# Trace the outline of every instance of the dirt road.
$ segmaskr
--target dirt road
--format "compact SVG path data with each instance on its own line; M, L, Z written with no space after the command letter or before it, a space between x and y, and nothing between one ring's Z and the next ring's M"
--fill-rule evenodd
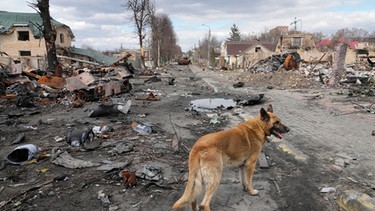
M371 143L375 140L371 133L374 128L375 116L356 107L356 103L367 106L374 102L373 97L347 97L346 89L336 90L315 88L306 90L292 90L278 89L276 84L268 84L269 80L264 79L264 86L255 87L248 84L244 87L234 89L233 84L241 80L235 72L225 72L205 71L195 66L173 66L157 70L157 80L150 80L150 77L137 77L131 80L133 91L113 98L111 102L125 102L130 99L132 103L128 114L119 113L93 118L89 116L91 110L95 110L100 102L86 103L82 108L70 108L63 104L37 104L36 108L22 109L7 101L2 101L0 155L5 158L15 147L25 144L35 144L38 149L35 159L44 153L60 158L65 158L61 154L70 155L73 163L79 163L84 166L65 166L53 162L51 157L40 159L35 163L20 165L6 164L0 172L0 208L7 210L171 210L171 206L181 195L186 183L188 150L199 137L207 133L230 127L241 122L246 117L257 115L260 109L270 103L274 106L275 111L291 129L285 142L274 139L266 144L263 151L267 158L269 168L257 167L254 177L254 187L261 191L259 196L251 196L242 190L239 182L237 169L225 169L220 187L212 202L212 210L236 211L251 210L341 210L337 204L337 198L340 191L352 189L369 194L373 192L375 160L373 153L375 146ZM190 103L198 99L232 99L236 101L246 100L257 94L265 94L262 103L251 106L240 106L229 109L216 109L208 113L193 112ZM96 137L90 147L71 147L64 140L68 130L72 128L87 128L102 125L110 126L109 139L103 139ZM134 171L137 175L137 184L132 187L125 187L121 170ZM144 135L133 130L130 126L135 122L147 125L152 125L153 133ZM154 94L160 101L142 101L135 98L145 98L150 91ZM12 145L12 141L23 132L26 138L20 143ZM333 192L321 193L322 188L329 188ZM109 201L102 200L99 196L107 196ZM266 85L272 85L275 89L268 89Z

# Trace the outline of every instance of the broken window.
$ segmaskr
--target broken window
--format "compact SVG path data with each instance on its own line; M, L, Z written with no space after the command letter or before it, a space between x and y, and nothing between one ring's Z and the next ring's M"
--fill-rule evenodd
M18 51L20 52L20 56L31 56L31 51Z
M255 52L259 52L261 49L261 47L255 47Z
M64 34L62 32L60 35L60 43L64 43Z
M29 36L29 32L27 31L18 31L18 40L21 41L28 41L30 40Z
M302 38L300 37L293 37L292 40L292 47L299 47L297 48L301 47L302 43Z

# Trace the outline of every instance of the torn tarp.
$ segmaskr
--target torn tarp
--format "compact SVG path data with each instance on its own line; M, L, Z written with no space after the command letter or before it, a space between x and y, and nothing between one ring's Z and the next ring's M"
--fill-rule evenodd
M62 151L55 148L52 150L50 161L55 164L58 165L63 166L67 168L73 168L71 169L78 168L83 168L100 166L100 164L99 163L95 163L91 161L86 161L74 158L66 151Z

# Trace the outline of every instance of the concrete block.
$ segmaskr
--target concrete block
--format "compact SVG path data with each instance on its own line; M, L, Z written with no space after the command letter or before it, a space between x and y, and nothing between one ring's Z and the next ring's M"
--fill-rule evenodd
M260 168L264 169L269 168L268 162L264 153L262 152L259 157L258 160Z

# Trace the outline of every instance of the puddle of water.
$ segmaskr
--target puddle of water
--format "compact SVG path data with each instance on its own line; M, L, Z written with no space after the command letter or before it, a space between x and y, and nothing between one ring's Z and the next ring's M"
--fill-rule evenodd
M232 108L236 106L236 102L232 99L216 98L208 98L206 99L200 99L192 101L191 102L191 110L194 110L200 112L210 112L216 109L228 109Z

